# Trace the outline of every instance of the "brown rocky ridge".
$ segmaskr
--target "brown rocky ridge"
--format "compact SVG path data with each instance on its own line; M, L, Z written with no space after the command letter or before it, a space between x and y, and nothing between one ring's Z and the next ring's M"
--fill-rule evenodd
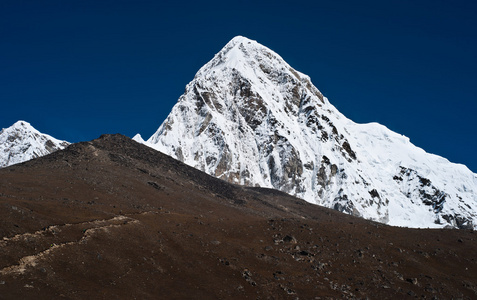
M393 299L416 298L429 299L477 299L477 234L472 230L396 228L372 222L314 205L275 190L238 186L219 180L121 135L105 135L96 140L75 144L47 156L0 170L0 299L342 299Z

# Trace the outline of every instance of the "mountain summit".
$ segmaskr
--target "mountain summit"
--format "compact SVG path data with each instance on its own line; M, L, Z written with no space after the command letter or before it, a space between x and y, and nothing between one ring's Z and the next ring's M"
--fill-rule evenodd
M343 116L311 82L309 77L295 70L276 53L256 42L240 36L234 38L210 61L200 69L157 132L144 142L139 135L135 139L219 178L238 184L275 188L314 203L354 215L392 225L412 227L445 227L472 228L477 225L477 176L463 165L454 164L443 158L426 152L410 143L409 138L396 133L377 123L357 124Z
M43 156L64 148L70 144L65 141L58 140L46 134L44 134L35 129L30 123L23 121L18 121L8 128L2 129L0 133L0 168L19 163L35 158Z

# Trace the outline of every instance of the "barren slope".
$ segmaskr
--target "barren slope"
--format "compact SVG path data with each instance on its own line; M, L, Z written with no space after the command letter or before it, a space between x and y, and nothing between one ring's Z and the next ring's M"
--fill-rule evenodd
M0 299L216 299L265 299L312 299L316 297L383 299L413 297L448 299L454 297L477 298L476 234L469 230L430 230L395 228L357 218L314 205L274 190L241 187L216 179L156 151L120 135L107 135L91 142L76 144L47 156L0 170L0 261Z

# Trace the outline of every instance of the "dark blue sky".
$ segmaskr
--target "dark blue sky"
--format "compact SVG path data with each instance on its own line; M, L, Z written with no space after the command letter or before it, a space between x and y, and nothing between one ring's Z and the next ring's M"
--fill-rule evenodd
M39 130L55 137L73 142L93 139L104 133L121 133L131 137L138 132L146 139L158 128L197 71L234 36L242 35L255 40L277 52L294 68L310 76L313 82L344 115L357 122L378 122L397 132L408 136L413 143L429 152L443 156L454 162L466 164L472 171L477 172L476 148L477 108L477 2L472 0L370 1L195 1L166 4L161 1L88 1L39 1L1 0L0 5L0 95L1 107L0 128L9 126L19 119L28 121Z

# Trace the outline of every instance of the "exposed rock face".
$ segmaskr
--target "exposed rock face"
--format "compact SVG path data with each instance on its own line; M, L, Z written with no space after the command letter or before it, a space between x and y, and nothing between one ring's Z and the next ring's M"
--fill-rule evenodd
M144 143L221 179L240 184L275 188L314 203L366 218L393 225L416 227L474 227L477 223L477 176L464 166L450 163L446 159L427 153L411 144L408 138L393 132L379 124L357 124L343 116L311 82L309 77L293 69L279 55L254 41L236 36L213 59L200 69L157 132Z
M69 142L58 140L48 135L41 133L30 125L28 122L22 121L18 121L10 127L2 130L0 133L0 168L19 163L35 158L43 156L64 148L70 144Z

